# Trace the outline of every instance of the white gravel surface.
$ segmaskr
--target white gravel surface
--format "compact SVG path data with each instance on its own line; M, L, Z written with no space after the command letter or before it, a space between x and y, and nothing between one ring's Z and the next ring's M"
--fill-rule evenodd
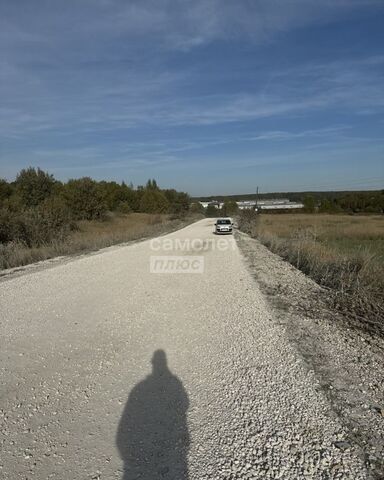
M262 292L232 237L213 236L213 219L206 219L161 238L155 243L147 241L124 247L115 247L93 255L15 277L10 276L0 283L1 348L0 479L170 479L174 480L253 479L371 479L363 460L361 448L348 440L348 429L333 409L315 371L308 366L296 345L290 338L275 309ZM204 273L149 273L150 255L198 255L204 257ZM189 242L187 249L168 250L176 239ZM218 248L218 240L228 243L228 249ZM201 239L205 249L200 249L200 242L190 243L194 239ZM158 250L159 245L166 246L166 250Z

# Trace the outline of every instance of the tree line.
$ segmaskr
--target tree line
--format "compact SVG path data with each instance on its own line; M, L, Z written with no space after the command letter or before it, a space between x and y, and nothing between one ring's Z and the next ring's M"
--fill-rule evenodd
M157 214L167 213L179 216L183 215L189 210L190 199L188 194L171 189L160 189L155 180L149 180L145 186L134 187L123 182L119 183L112 181L97 181L87 177L69 180L65 182L58 181L55 177L39 168L30 167L22 170L17 174L15 181L9 182L4 179L0 179L0 243L6 243L14 241L22 242L30 247L37 246L56 239L61 240L72 230L76 227L76 222L80 220L103 220L109 212L118 212L124 214L134 212Z
M305 211L310 213L314 212L325 213L371 213L384 214L384 190L380 191L350 192L339 195L332 194L331 192L325 196L306 195L302 200L304 205Z

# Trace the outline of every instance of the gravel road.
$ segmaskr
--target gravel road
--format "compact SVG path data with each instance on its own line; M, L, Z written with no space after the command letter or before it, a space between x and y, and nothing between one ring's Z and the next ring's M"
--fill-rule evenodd
M169 235L131 245L115 247L90 255L7 277L0 284L1 351L0 458L0 479L122 479L126 480L301 479L371 479L361 446L351 441L347 425L335 411L315 369L309 367L300 350L289 334L276 305L271 302L232 236L220 237L213 235L213 219L205 219ZM152 255L185 255L184 264L178 263L179 273L150 273ZM287 266L271 263L266 250L258 253L278 276ZM190 261L192 273L180 273ZM195 254L199 264L201 274L194 270ZM165 265L152 260L152 268ZM171 260L168 267L177 265Z

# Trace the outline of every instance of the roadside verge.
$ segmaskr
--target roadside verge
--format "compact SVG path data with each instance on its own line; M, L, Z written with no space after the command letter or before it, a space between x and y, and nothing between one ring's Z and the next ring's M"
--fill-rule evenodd
M167 222L149 224L146 228L131 235L127 232L127 236L122 235L115 237L102 238L92 244L79 245L79 248L67 251L63 254L60 254L60 250L39 261L35 261L10 268L0 270L0 281L48 268L61 264L73 261L85 256L99 254L109 249L123 247L164 235L180 230L192 224L201 219L201 216L188 216L183 219L178 219Z
M258 241L241 232L236 232L236 238L240 249L244 256L248 267L274 311L278 323L282 325L288 337L297 347L309 370L314 371L335 413L349 432L349 441L339 447L347 449L351 443L359 446L363 457L374 478L384 478L384 439L382 433L384 429L384 400L383 396L384 378L384 341L379 336L354 328L346 322L342 315L330 308L327 299L329 292L277 255L270 251Z

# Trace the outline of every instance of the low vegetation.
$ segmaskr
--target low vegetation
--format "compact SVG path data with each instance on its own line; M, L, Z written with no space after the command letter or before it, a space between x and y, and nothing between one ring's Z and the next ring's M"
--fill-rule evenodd
M108 182L104 181L98 182L90 178L72 179L65 183L60 182L48 173L39 169L29 168L21 171L14 182L0 181L0 269L15 267L56 256L87 251L168 231L191 221L190 200L188 194L171 189L163 190L159 188L155 180L149 180L146 185L135 188L124 183Z
M110 214L103 221L91 220L83 220L78 222L75 229L61 239L57 238L49 242L29 247L25 242L15 241L0 245L0 270L29 264L35 262L49 259L59 256L84 253L113 245L150 237L175 230L197 219L197 216L188 215L183 218L177 218L173 215L161 214L133 213L129 214Z
M335 306L358 317L363 321L368 321L383 328L384 308L384 217L377 215L367 216L315 214L256 214L252 211L242 211L239 220L240 229L259 239L262 243L311 277L320 284L331 289L335 294L334 298Z

